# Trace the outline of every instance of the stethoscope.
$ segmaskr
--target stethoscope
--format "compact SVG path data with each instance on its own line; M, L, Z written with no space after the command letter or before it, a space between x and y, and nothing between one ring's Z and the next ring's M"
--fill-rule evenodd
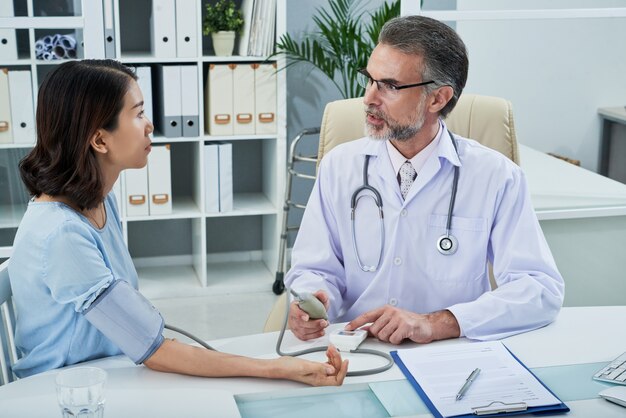
M351 229L353 246L358 265L364 272L376 272L380 264L383 254L384 244L384 226L383 203L379 191L368 183L368 177L369 155L365 155L363 167L363 184L354 191L351 198ZM359 200L364 197L372 198L378 208L379 214L380 236L381 238L380 251L375 265L367 265L360 259L356 237L355 226L355 218L356 210ZM454 174L446 225L446 232L436 240L436 247L439 252L444 255L452 255L458 250L458 240L451 233L451 223L456 197L459 175L459 166L454 166ZM456 141L449 130L447 130L458 157L458 150ZM368 191L372 193L362 194L365 191Z

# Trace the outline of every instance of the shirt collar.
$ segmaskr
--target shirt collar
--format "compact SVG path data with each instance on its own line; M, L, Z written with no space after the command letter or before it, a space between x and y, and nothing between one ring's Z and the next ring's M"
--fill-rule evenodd
M439 125L438 131L435 137L428 145L412 158L408 160L412 165L418 175L428 159L436 148L437 150L443 131L441 122ZM398 175L400 169L407 159L394 147L390 141L385 141L387 149L395 174Z

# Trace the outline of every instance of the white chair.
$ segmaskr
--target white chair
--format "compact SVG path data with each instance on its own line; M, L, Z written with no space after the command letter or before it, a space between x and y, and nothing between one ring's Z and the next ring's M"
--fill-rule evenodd
M17 361L18 357L14 337L15 317L8 271L9 260L7 260L0 265L0 386L9 383L15 380L12 370L12 365Z

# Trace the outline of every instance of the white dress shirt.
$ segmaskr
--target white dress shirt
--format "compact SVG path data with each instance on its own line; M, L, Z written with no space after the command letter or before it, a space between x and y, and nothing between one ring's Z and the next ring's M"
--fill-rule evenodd
M348 321L363 313L386 304L419 313L449 309L458 320L462 335L476 339L497 339L546 325L555 318L563 302L564 285L535 215L524 174L520 168L504 156L471 140L455 136L458 146L456 153L447 129L444 124L439 142L425 163L407 196L403 201L385 142L364 138L336 146L321 162L316 183L311 194L292 253L292 266L285 279L286 285L297 291L325 290L330 296L330 321ZM353 192L363 184L363 165L366 154L370 156L368 181L382 196L384 216L384 235L380 234L378 210L373 199L361 198L356 209L355 227L358 250L364 264L374 264L383 245L382 261L376 272L364 272L356 261L351 229L351 199ZM459 166L460 174L451 230L460 245L454 255L443 255L436 250L436 241L445 231L455 166ZM497 289L491 291L488 274L488 262L492 263Z

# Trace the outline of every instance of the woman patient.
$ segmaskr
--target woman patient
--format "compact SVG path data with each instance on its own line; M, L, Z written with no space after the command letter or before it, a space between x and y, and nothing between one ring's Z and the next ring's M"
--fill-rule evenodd
M36 114L37 140L35 147L20 163L21 176L32 197L16 235L9 270L17 313L16 343L23 356L13 367L15 374L21 377L89 360L123 353L154 370L209 377L246 376L287 379L314 385L341 385L347 371L347 364L333 347L327 351L328 362L324 364L287 357L268 360L253 359L214 351L163 338L158 321L161 315L147 311L145 320L128 313L125 307L139 308L143 297L136 293L137 274L124 242L118 210L111 189L123 169L145 167L151 148L152 123L143 114L143 97L136 81L137 77L130 69L113 60L85 60L64 63L50 73L40 87ZM109 306L104 300L118 298L120 309L110 308L106 315L98 314ZM118 319L105 319L112 312ZM124 336L130 328L138 330Z

